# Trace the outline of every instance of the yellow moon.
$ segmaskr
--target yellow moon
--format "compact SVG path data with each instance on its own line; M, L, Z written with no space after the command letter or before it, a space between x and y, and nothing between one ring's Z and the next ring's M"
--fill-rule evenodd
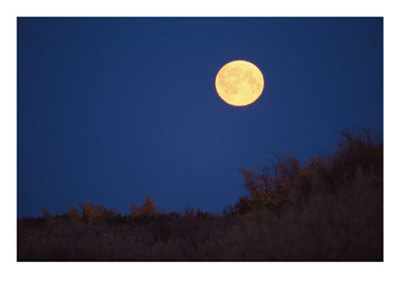
M240 107L249 105L255 102L259 98L263 91L264 87L264 80L263 75L257 66L250 62L242 60L235 60L224 65L217 74L215 81L216 90L219 96L227 103L231 105Z

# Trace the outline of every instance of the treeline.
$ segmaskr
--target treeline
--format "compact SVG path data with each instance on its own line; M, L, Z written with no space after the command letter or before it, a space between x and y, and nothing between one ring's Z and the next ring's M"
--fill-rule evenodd
M133 220L154 218L163 216L166 217L183 217L196 216L194 217L222 216L217 213L210 213L202 211L197 205L195 208L188 207L184 213L171 212L167 213L156 208L154 200L150 196L146 196L145 200L142 205L138 207L132 201L130 204L130 213L123 215L118 212L113 207L109 208L89 202L79 203L79 207L71 206L67 213L53 216L47 209L42 208L42 216L34 218L28 216L22 219L27 223L36 224L60 221L87 224L116 224Z
M240 197L237 203L225 209L223 214L207 213L198 209L189 209L184 213L166 213L158 210L149 196L139 208L132 202L129 214L121 215L115 209L89 203L79 204L79 208L73 206L63 215L53 216L43 208L43 216L39 218L24 218L18 220L18 260L354 260L383 260L383 142L368 131L353 133L344 130L336 152L328 156L312 158L302 164L294 157L279 157L275 165L265 167L259 171L240 169L249 195Z

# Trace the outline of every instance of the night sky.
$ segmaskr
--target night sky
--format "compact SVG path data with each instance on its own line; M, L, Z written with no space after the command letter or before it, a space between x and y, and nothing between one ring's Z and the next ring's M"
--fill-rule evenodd
M108 207L113 206L122 213L128 212L130 201L140 205L148 194L154 199L157 207L166 211L183 211L189 206L198 205L202 210L218 212L246 193L238 167L261 169L265 164L274 162L274 156L288 154L296 156L302 161L312 156L333 152L341 129L368 128L383 133L383 22L381 18L18 18L18 67L17 107L18 155L18 216L38 216L44 207L54 214L66 212L69 206L88 201ZM265 79L265 89L258 101L247 107L232 107L223 102L216 93L214 83L217 72L227 62L238 59L247 60L260 67Z

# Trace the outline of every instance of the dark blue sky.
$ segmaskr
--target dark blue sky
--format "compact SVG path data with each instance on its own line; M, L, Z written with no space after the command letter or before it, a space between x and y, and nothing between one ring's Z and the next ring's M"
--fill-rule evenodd
M53 213L67 212L69 206L86 201L114 207L121 212L127 212L131 201L141 205L146 195L153 197L158 207L167 211L183 211L188 206L198 205L203 210L220 212L229 204L234 204L245 191L239 168L260 168L278 154L292 154L303 160L312 156L332 152L339 137L339 130L366 127L383 132L383 22L380 18L88 18L18 18L18 216L39 215L43 206ZM224 64L235 59L248 60L257 65L264 74L265 88L260 100L247 107L233 107L226 104L217 96L214 85L215 75Z

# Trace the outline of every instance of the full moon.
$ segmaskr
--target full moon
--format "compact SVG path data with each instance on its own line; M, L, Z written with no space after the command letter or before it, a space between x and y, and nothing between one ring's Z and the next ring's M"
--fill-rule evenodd
M259 98L263 91L264 87L264 80L263 75L259 69L253 63L242 60L235 60L224 65L217 74L215 81L215 85L217 93L224 101L230 105L240 107L249 105L255 102Z

